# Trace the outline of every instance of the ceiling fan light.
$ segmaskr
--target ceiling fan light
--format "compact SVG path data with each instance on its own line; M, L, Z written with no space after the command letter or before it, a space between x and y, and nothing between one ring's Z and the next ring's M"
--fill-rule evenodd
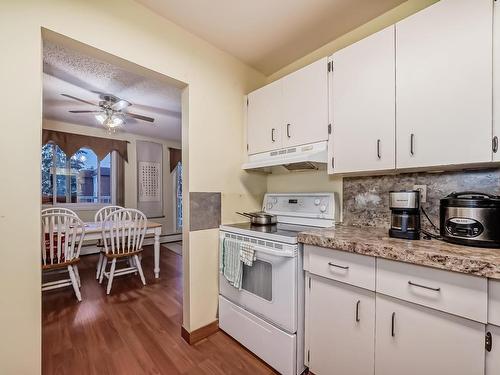
M101 124L105 124L103 123L105 122L107 118L106 114L102 113L98 113L100 114L95 115L96 120Z
M105 120L102 125L105 127L110 134L114 133L123 126L125 122L123 116L117 115L118 114L114 114L110 116L107 116Z

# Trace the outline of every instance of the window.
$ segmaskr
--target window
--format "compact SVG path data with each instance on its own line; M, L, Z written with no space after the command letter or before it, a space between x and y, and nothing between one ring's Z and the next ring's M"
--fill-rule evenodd
M89 148L81 148L73 155L69 159L60 147L52 143L48 143L42 147L42 163L41 167L42 173L41 195L43 204L86 203L112 203L112 182L111 184L112 170L111 153L107 154L103 160L99 160L95 153Z

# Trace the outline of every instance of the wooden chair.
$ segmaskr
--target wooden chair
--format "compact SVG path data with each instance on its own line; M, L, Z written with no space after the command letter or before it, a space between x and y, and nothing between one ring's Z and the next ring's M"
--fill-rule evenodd
M109 205L111 206L107 206L103 207L96 212L94 219L95 222L103 222L106 217L107 216L111 213L117 210L122 209L123 209L123 207L114 205ZM99 253L99 257L96 272L96 279L99 279L101 268L104 258L104 252L100 251ZM102 240L98 240L97 245L97 247L101 249L100 250L104 247L103 242Z
M42 234L41 238L42 272L45 272L58 270L62 271L67 270L69 274L69 279L65 279L42 283L42 291L50 290L67 286L72 285L78 301L81 301L80 284L80 279L76 265L79 261L79 256L82 244L85 234L85 228L84 224L76 215L68 213L62 213L46 212L41 215Z
M114 277L116 276L138 272L142 282L145 286L146 284L139 255L143 251L142 247L147 227L147 218L141 211L134 209L128 209L124 208L113 212L106 216L102 224L102 236L104 247L104 258L98 283L102 283L104 276L108 277L107 294L110 294L111 289ZM129 258L131 261L128 266L117 270L116 265L117 259ZM106 272L107 262L111 262L110 271Z
M44 209L41 210L41 214L52 213L58 214L59 213L74 215L75 217L79 218L79 217L76 212L70 209L62 207L56 207L51 207ZM74 263L73 267L75 274L77 277L77 279L79 287L81 287L81 284L79 274L78 265Z

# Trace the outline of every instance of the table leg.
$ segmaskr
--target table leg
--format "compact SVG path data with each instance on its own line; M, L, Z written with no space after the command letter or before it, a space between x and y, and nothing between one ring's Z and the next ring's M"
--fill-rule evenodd
M159 278L160 268L160 230L155 230L154 243L154 270L155 278Z

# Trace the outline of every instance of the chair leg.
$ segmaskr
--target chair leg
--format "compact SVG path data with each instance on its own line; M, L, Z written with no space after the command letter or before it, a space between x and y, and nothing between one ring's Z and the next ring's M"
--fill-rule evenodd
M134 258L137 270L138 270L141 280L142 281L143 285L146 285L145 279L142 268L141 263L138 256L136 255L134 255Z
M72 284L75 294L79 302L80 301L82 300L80 291L76 277L73 267L74 266L69 265L68 268L68 270Z
M97 266L96 277L96 279L98 279L100 278L101 270L102 265L104 256L102 252L99 253L99 258Z
M111 268L109 274L107 288L107 293L109 296L111 289L113 280L116 264L116 258L113 258L111 265Z
M78 285L79 288L81 288L81 283L78 267L77 265L74 265L73 268L76 278Z
M107 259L108 258L104 257L102 263L100 272L99 283L100 284L102 283L105 271L107 264Z

